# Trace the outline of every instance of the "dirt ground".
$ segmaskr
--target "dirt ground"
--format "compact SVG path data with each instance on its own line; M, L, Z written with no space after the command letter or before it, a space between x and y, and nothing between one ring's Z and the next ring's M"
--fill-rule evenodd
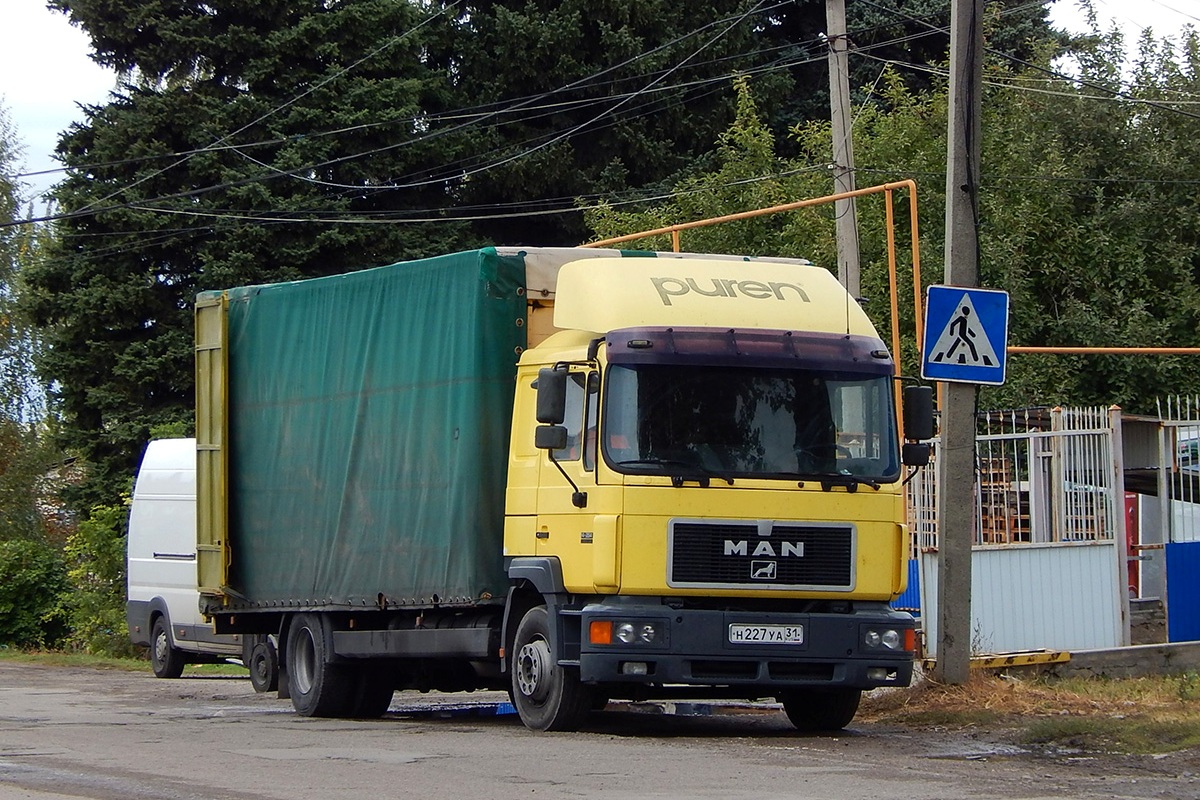
M1064 707L1063 688L1000 680L958 689L932 687L871 697L849 729L834 736L797 735L779 709L768 704L680 705L614 703L575 734L538 734L527 730L510 714L496 715L504 694L451 695L400 693L382 720L320 720L297 717L286 700L254 693L243 677L186 673L181 680L157 680L147 673L0 662L0 800L171 798L175 800L315 800L354 795L456 800L464 797L533 798L783 800L896 800L1095 798L1194 800L1200 796L1200 749L1193 746L1131 753L1098 746L1094 735L1029 740L1029 725L1049 720L1099 719L1111 727L1183 704L1191 685L1183 681L1159 682L1155 695L1143 686L1138 697L1098 699L1095 690L1070 690L1072 706Z

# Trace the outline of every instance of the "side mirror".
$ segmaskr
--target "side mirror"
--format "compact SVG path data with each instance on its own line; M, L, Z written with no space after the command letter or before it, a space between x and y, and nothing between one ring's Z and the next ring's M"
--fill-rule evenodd
M906 442L902 448L902 462L905 466L916 467L924 467L928 466L930 460L931 450L930 445L925 442L920 443L910 442Z
M568 433L567 428L561 425L540 425L535 428L535 447L540 450L548 450L553 451L565 449L568 443Z
M566 402L566 384L568 376L567 371L550 368L541 368L539 372L537 383L537 393L536 416L538 422L553 426L561 425L565 418Z
M930 386L905 386L903 392L903 405L904 439L921 441L930 439L934 437L933 391Z

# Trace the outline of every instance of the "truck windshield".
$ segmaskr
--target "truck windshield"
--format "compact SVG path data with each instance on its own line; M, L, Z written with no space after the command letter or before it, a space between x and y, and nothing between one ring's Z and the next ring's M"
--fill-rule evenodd
M603 436L605 458L611 467L624 473L717 477L799 478L831 476L860 479L864 482L891 482L899 477L898 449L890 379L886 376L804 370L655 364L633 366L611 365L607 373Z

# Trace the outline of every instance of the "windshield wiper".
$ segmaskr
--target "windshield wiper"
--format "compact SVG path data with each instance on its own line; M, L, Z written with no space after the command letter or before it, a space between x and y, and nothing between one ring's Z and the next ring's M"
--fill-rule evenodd
M845 487L849 493L855 493L860 485L866 485L879 492L881 488L880 483L869 478L855 476L846 472L825 472L823 473L814 473L810 476L820 481L823 491L832 491L833 487L838 486Z
M685 480L696 480L703 489L708 487L710 478L715 477L732 486L735 482L731 476L711 469L699 463L685 461L678 459L668 459L650 458L648 459L634 459L617 462L615 466L654 466L668 469L673 467L677 468L681 467L692 473L700 473L697 475L677 472L670 475L673 486L677 488L682 485Z

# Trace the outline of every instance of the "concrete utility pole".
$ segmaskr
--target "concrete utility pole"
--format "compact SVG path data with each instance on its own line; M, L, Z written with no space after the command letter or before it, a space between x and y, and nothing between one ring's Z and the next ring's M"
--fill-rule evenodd
M855 187L848 72L848 41L846 27L845 0L827 0L827 33L829 48L829 62L832 130L834 192L839 193L854 191ZM860 293L859 245L855 198L835 201L838 276L840 281L852 297L858 298Z
M963 684L968 680L971 651L971 562L975 517L975 404L977 389L976 385L947 383L942 393L940 443L937 450L939 547L938 552L938 641L934 679L951 684ZM978 284L978 191L981 129L980 100L982 77L982 26L983 0L952 0L946 203L945 284L975 288Z

